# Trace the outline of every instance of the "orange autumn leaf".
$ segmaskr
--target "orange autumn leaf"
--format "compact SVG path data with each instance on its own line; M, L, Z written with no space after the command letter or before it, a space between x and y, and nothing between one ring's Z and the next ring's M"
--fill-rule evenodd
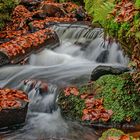
M118 137L110 136L106 139L109 140L120 140L120 138Z
M65 88L67 89L64 89L64 92L65 96L69 96L71 94L69 88Z
M120 140L130 140L130 139L129 135L125 135L121 136Z
M80 95L79 94L79 92L77 88L75 87L66 87L68 88L64 89L64 92L65 96L68 96L72 94L76 96Z
M88 114L89 111L86 109L84 109L83 112L83 114Z
M89 95L85 93L86 94L82 94L81 97L80 95L81 99L84 99Z

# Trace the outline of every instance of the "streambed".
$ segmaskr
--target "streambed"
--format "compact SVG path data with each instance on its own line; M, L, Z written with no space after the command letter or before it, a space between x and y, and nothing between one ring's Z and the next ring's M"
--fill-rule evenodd
M41 80L47 82L49 85L49 90L46 94L46 96L40 96L39 91L40 83L38 82L35 89L34 87L29 93L30 102L26 121L25 125L19 129L15 130L2 130L1 135L4 140L43 140L50 139L79 140L96 140L98 136L97 135L95 130L81 125L76 122L66 121L61 114L61 109L57 105L56 101L59 93L59 90L63 87L71 85L79 85L87 83L90 79L90 76L94 68L100 65L104 65L116 67L125 67L129 61L127 57L123 55L123 53L120 48L119 44L114 42L110 43L104 40L104 34L102 29L98 28L92 29L85 25L67 24L57 24L52 27L57 33L59 37L60 41L60 46L52 50L46 49L41 52L37 54L32 54L29 59L29 64L21 66L18 65L1 67L0 72L0 88L6 87L19 89L23 89L28 92L30 86L30 83L24 84L23 80L32 79Z

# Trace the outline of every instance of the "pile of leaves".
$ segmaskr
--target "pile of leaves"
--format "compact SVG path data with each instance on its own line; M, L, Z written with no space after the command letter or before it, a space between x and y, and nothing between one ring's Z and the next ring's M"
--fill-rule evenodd
M125 22L131 22L133 19L136 12L137 12L134 5L131 1L125 0L122 1L116 4L113 10L110 14L114 16L112 17L114 17L116 22L118 23Z
M12 14L12 24L15 26L12 26L12 30L16 30L24 27L25 24L26 26L26 22L32 20L33 13L28 10L22 5L18 5L14 10Z
M12 39L28 33L29 32L29 28L27 24L27 21L30 21L32 18L32 13L26 9L23 5L19 5L13 10L11 22L0 32L0 37L3 39Z
M20 36L28 33L28 27L26 28L22 29L24 30L13 31L9 30L1 31L0 34L0 38L4 40L4 39L7 40L5 39L10 40L14 38L19 37L20 37Z
M18 108L22 106L22 102L24 101L25 102L29 102L27 94L22 91L18 90L11 89L5 88L7 89L0 89L0 111L4 109Z
M21 0L20 3L19 3L15 0L3 0L0 4L0 12L2 11L6 13L10 11L11 18L9 22L4 26L2 31L0 33L0 51L4 52L5 54L9 56L10 59L13 58L25 56L27 52L31 54L34 50L35 49L40 49L39 45L40 45L46 41L50 36L45 34L48 30L48 34L52 33L53 35L53 30L50 31L50 29L46 30L45 29L52 25L51 24L50 22L53 22L53 24L60 22L74 22L78 20L85 20L85 12L82 7L79 6L71 2L57 3L53 1L49 0L30 0L32 1L25 0ZM30 6L36 6L31 11Z
M32 52L40 48L43 43L45 43L46 40L52 37L53 34L48 35L50 34L48 33L53 33L53 31L52 30L48 28L49 29L40 30L34 33L29 34L18 37L8 42L4 43L0 45L0 51L6 54L10 59L12 64L13 62L13 58L23 57L27 55L30 52Z
M106 110L103 105L103 99L96 99L92 96L86 95L88 96L81 99L85 99L85 107L86 107L83 111L82 121L90 121L91 123L96 121L100 121L100 120L104 122L105 122L109 121L113 113L112 110Z
M83 14L83 18L85 18L85 14L86 12L79 6L71 2L58 3L51 1L44 1L46 0L40 1L34 1L38 3L38 7L37 7L32 11L30 11L30 3L31 5L35 2L33 1L30 1L23 0L21 1L21 5L18 5L13 11L11 15L12 15L11 21L3 30L3 31L8 32L15 32L19 30L21 31L16 33L19 35L21 34L27 33L27 31L30 31L28 27L28 23L29 23L32 21L34 21L36 25L42 29L43 27L42 23L43 24L44 22L53 21L53 19L55 23L57 21L60 22L72 22L77 20L76 18L80 19L80 18L76 16L78 15L79 17L80 15L82 20L82 14ZM46 20L42 21L41 22L40 18L42 19L42 18ZM52 18L50 19L48 19L47 21L48 16ZM8 4L7 0L3 2L5 2L7 4ZM27 6L28 4L26 3L29 3L29 7ZM22 4L25 4L25 6L23 5ZM62 16L63 18L60 17ZM39 18L39 23L38 21ZM40 21L40 26L39 24ZM61 16L58 16L59 15Z
M101 140L138 140L140 139L135 139L135 138L127 134L126 134L120 130L118 130L113 128L111 129L110 129L104 132L100 138L98 139Z

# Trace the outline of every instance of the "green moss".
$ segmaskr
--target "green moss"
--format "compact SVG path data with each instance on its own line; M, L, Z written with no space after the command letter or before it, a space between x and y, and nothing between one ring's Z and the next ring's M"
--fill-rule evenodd
M16 4L17 6L19 2L18 0L0 0L0 30L5 24L5 23L11 19L11 14L14 7L15 9Z
M69 119L81 121L82 115L82 111L84 108L85 107L84 100L81 99L79 94L79 96L69 95L71 96L64 96L64 93L62 92L59 97L59 99L58 103L61 109L62 113L64 117Z
M108 140L109 136L110 137L118 138L119 136L119 138L124 135L128 136L130 139L131 140L138 140L140 139L136 139L129 135L126 135L123 131L116 129L112 128L110 129L109 129L102 134L101 138L98 139L101 140Z
M101 140L107 140L109 136L110 138L110 136L113 137L121 137L119 136L124 135L124 132L120 131L122 130L118 130L113 128L111 129L110 129L106 131L103 133L101 138L98 139Z
M96 98L103 98L104 100L104 107L109 110L110 108L114 113L111 119L112 122L123 122L127 120L125 119L131 118L131 121L139 121L140 110L139 106L140 102L140 97L138 93L134 90L134 84L131 79L131 77L129 74L125 74L120 76L108 75L103 76L95 82L97 87L101 87L101 89L96 96Z

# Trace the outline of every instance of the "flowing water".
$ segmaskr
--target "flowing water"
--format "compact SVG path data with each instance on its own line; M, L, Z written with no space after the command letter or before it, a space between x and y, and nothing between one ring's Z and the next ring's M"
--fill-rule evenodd
M96 140L97 138L93 129L84 127L79 124L78 123L64 120L61 114L61 109L56 105L57 97L61 88L68 85L78 85L86 83L90 78L91 73L93 69L100 65L110 65L114 67L123 67L127 66L128 58L122 54L124 53L120 49L120 45L114 42L114 41L110 43L104 39L104 34L102 29L92 29L85 25L79 25L59 24L52 27L57 33L60 39L60 46L59 46L53 50L46 49L38 54L34 54L30 56L28 65L20 66L8 66L0 68L0 88L7 87L21 89L29 93L30 102L27 116L26 123L23 127L17 130L3 131L1 133L2 138L5 140L47 140L51 139L53 140L57 139L66 140ZM49 89L42 94L40 90L41 84L40 80L48 83ZM32 81L22 82L28 79L33 79L38 80L35 84L34 88L31 89Z

